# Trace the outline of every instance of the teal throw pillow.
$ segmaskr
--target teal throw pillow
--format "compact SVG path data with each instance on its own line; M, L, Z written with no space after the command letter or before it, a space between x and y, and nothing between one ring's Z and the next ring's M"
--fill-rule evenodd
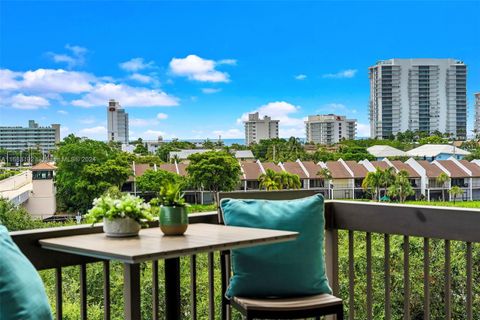
M301 199L276 201L264 200L223 199L220 204L226 225L292 231L300 232L297 240L279 243L232 250L232 267L233 275L226 293L228 299L234 296L263 298L272 297L289 297L327 293L331 293L325 271L324 248L324 199L320 194Z
M17 320L48 320L52 319L51 311L47 296L41 279L35 268L27 258L22 253L11 238L6 227L0 224L0 319Z

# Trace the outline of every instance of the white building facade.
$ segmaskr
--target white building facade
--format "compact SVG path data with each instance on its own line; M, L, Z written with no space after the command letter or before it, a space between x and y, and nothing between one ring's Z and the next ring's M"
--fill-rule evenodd
M467 106L466 91L467 67L462 61L451 59L391 59L382 61L369 68L370 74L370 121L372 138L388 138L406 130L431 132L438 131L450 134L458 139L466 139Z
M19 151L20 150L26 150L32 148L39 148L40 150L47 151L54 149L56 144L60 142L60 124L53 124L49 127L41 127L33 120L29 120L29 127L0 127L0 149L13 150Z
M270 116L265 116L261 119L258 112L247 115L249 120L244 121L245 131L245 137L246 145L249 145L253 143L259 143L261 140L277 138L279 137L279 120L272 120Z
M356 134L356 119L347 119L346 117L332 114L326 115L309 115L307 121L305 121L306 129L306 141L321 144L326 144L328 145L337 143L343 139L354 139Z
M123 144L128 144L129 140L129 120L128 115L118 102L113 99L111 99L107 108L107 112L108 134L107 141L111 141L120 142Z

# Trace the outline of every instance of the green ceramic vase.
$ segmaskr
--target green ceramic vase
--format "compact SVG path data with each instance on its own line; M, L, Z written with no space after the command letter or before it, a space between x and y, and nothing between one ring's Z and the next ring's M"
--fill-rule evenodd
M166 235L180 235L184 234L187 229L188 225L188 213L186 207L174 207L162 206L160 208L159 223L161 231Z

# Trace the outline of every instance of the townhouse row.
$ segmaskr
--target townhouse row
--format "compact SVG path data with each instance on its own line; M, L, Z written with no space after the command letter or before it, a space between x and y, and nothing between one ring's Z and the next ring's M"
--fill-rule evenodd
M397 160L387 160L375 161L363 160L358 162L340 160L315 163L311 161L282 162L278 163L255 161L239 161L241 169L240 182L237 189L247 191L260 189L259 177L269 169L278 172L285 171L299 176L303 189L316 189L328 199L362 199L370 197L362 188L362 183L368 172L374 172L377 168L386 169L391 167L397 172L404 170L408 173L410 182L415 193L410 199L415 200L424 199L428 201L452 200L448 190L453 186L459 186L464 193L455 200L480 200L480 160L466 161L452 157L447 160L437 160L430 162L411 158L404 162ZM135 180L148 169L159 170L165 170L183 176L187 176L186 163L173 163L150 167L148 164L137 164L133 165L134 175L124 187L125 191L136 193ZM211 193L201 190L188 190L186 196L188 201L194 203L210 203L213 199ZM437 179L444 172L449 178L445 183L440 184ZM322 169L327 169L330 173L330 179L325 179L321 173ZM381 196L385 195L385 190L381 190Z

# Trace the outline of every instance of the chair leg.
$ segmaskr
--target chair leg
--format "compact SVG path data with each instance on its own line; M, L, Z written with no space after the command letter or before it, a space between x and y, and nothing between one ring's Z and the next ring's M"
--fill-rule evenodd
M343 320L344 318L343 311L343 307L337 312L336 316L336 320Z

